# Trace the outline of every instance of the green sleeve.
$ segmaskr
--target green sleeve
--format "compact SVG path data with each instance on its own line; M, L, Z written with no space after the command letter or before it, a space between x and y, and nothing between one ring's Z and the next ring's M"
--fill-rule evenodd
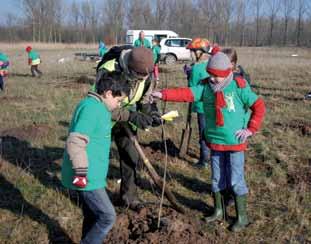
M147 39L145 39L145 47L148 48L152 48L151 45L150 41Z
M200 83L198 85L190 87L191 92L192 91L194 98L194 102L201 101L202 101L202 97L205 85L204 85Z
M251 107L255 102L258 98L258 96L254 93L249 85L250 84L246 84L246 86L245 88L241 88L241 99L244 105L248 106L246 107Z
M135 39L134 46L135 47L139 47L140 45L138 38L136 41Z
M95 111L94 106L91 106L87 104L86 104L80 108L79 107L77 112L76 110L73 126L72 124L71 132L77 132L84 135L88 136L92 135L93 130L96 128L97 121L98 119L96 115L99 112Z
M206 71L205 69L206 65L205 61L204 63L196 64L192 67L191 75L190 76L189 81L189 85L190 87L195 86L201 82L201 80L203 80L209 77L209 75Z

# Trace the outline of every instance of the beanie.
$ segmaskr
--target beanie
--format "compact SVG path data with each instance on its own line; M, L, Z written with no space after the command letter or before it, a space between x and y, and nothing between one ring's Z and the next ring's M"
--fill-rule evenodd
M32 47L31 46L27 46L26 48L26 52L30 52L32 49Z
M227 77L232 71L232 65L227 55L221 52L218 52L210 58L206 69L208 73L214 76L219 77Z
M128 68L141 75L147 75L153 71L154 64L153 61L153 54L151 50L144 47L136 47L138 48L133 48L129 55L128 64Z

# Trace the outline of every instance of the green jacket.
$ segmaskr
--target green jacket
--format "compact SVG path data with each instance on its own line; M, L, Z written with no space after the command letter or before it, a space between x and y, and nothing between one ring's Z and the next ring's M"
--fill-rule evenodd
M88 173L87 175L88 183L86 187L81 189L74 186L72 183L74 172L72 168L72 163L66 150L65 149L62 166L62 183L65 187L76 190L81 190L85 191L98 189L106 187L106 180L109 164L109 156L111 140L111 130L112 126L111 117L111 113L107 108L105 104L95 97L88 96L79 103L75 110L70 126L69 133L76 132L89 137L89 142L86 148L89 165L88 166Z
M38 59L40 59L40 57L38 53L39 52L37 52L33 50L31 50L28 54L28 58L32 60L32 61Z
M107 54L108 48L104 47L100 47L102 48L99 48L99 56L102 57L103 57L106 52Z
M223 146L229 148L228 146L240 147L242 151L245 147L245 144L238 141L235 135L236 131L247 127L249 116L247 109L252 106L258 97L251 89L247 83L245 88L239 88L235 81L231 81L227 87L223 89L224 96L227 106L221 110L224 118L224 126L216 126L215 96L214 93L208 84L195 86L190 88L194 96L194 101L203 101L204 113L206 116L206 120L205 137L208 144L219 147Z
M198 85L203 80L209 77L209 75L206 70L207 62L208 62L207 60L202 62L197 63L192 66L191 74L189 80L189 87L193 87ZM204 113L203 104L203 102L194 102L192 106L192 111L195 112L200 113Z
M154 45L152 46L153 56L153 60L154 64L155 64L159 63L160 59L160 53L161 47L158 45Z
M7 55L3 53L0 53L0 61L5 62L9 61L9 59Z
M151 48L151 44L149 40L145 38L144 38L143 42L139 39L135 40L134 45L134 47L142 47L142 46L146 48Z

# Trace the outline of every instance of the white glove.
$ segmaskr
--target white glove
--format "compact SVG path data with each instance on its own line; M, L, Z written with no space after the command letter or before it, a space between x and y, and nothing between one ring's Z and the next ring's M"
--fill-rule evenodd
M246 142L247 138L253 135L253 134L250 130L246 129L240 129L242 130L238 130L235 134L235 135L242 143Z
M150 94L155 98L162 99L162 93L158 91L155 91Z

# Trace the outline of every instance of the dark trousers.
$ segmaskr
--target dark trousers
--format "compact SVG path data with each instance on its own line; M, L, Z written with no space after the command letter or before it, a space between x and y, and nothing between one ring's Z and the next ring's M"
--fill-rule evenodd
M33 77L38 76L40 77L42 74L42 72L38 69L38 65L31 65L31 72Z
M200 153L200 157L199 161L202 162L207 162L209 157L210 151L206 144L204 133L204 130L206 126L205 115L202 113L197 113L197 118L199 131L199 135Z
M0 88L3 92L4 88L4 79L2 75L0 75Z
M120 198L124 203L129 204L138 199L137 192L137 176L136 169L140 161L140 157L133 143L130 139L125 130L123 123L117 123L114 127L112 133L118 149L120 160L121 185L120 190ZM135 135L137 134L135 130L131 132Z

